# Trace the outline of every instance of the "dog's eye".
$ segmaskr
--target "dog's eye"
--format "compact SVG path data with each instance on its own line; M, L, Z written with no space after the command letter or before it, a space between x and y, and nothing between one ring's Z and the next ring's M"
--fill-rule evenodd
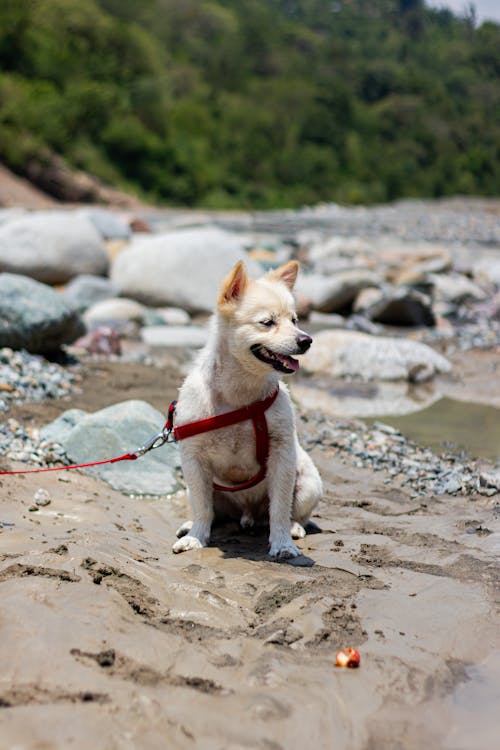
M275 323L274 319L267 319L260 321L260 324L268 328L269 328L275 325Z
M298 324L298 317L295 315L293 315L291 320L294 326Z

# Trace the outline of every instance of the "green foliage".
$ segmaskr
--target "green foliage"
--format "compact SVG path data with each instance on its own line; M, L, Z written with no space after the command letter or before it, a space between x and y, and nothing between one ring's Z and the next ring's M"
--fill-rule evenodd
M500 183L500 26L489 22L476 29L472 12L460 19L448 11L429 9L419 0L183 0L1 0L0 13L0 155L7 164L22 173L28 160L48 147L73 164L119 186L134 189L153 200L215 208L292 206L330 200L352 203L380 202L407 196L439 196L459 193L499 195Z

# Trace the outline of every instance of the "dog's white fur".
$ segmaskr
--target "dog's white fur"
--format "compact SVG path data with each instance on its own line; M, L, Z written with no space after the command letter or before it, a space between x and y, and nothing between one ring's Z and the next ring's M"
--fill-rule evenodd
M213 481L225 486L241 483L257 473L253 424L249 421L180 441L181 462L193 515L193 522L186 522L177 532L179 538L172 548L176 553L202 547L208 544L213 516L238 519L243 527L270 520L270 556L278 558L289 558L302 554L291 539L305 536L304 526L322 495L321 479L313 462L298 442L291 400L286 386L280 381L278 396L266 413L270 436L270 448L266 478L252 488L231 493L213 490ZM241 407L271 395L278 382L278 373L272 365L258 359L250 349L257 344L286 358L300 353L300 338L309 338L298 328L292 291L298 271L298 263L291 261L256 281L250 280L242 263L237 264L222 284L208 342L197 358L195 365L181 387L176 412L176 424L180 425Z

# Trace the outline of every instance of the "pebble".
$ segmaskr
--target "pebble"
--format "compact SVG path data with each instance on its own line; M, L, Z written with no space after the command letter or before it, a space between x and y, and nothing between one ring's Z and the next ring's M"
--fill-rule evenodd
M30 354L23 350L15 351L9 348L0 348L0 411L7 412L10 404L20 404L28 402L40 402L48 398L59 399L77 390L78 374L69 368L48 361L41 356Z
M34 494L33 499L35 506L46 506L51 503L51 499L49 494L47 490L43 488L39 488Z
M370 428L362 422L328 421L319 413L313 414L301 415L302 426L302 441L307 449L319 444L331 449L332 453L345 460L350 459L355 468L365 468L386 473L387 477L382 480L384 484L397 483L401 486L410 486L415 492L415 497L450 494L494 494L500 491L500 486L486 486L485 475L475 460L467 461L462 454L458 455L449 452L438 454L408 439L391 426L376 421Z

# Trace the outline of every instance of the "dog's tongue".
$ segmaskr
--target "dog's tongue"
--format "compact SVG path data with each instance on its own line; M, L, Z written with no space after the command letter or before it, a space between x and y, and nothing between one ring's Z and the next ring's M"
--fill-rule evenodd
M279 358L284 365L290 369L294 371L300 370L299 369L300 365L298 360L297 360L290 356L279 355Z

